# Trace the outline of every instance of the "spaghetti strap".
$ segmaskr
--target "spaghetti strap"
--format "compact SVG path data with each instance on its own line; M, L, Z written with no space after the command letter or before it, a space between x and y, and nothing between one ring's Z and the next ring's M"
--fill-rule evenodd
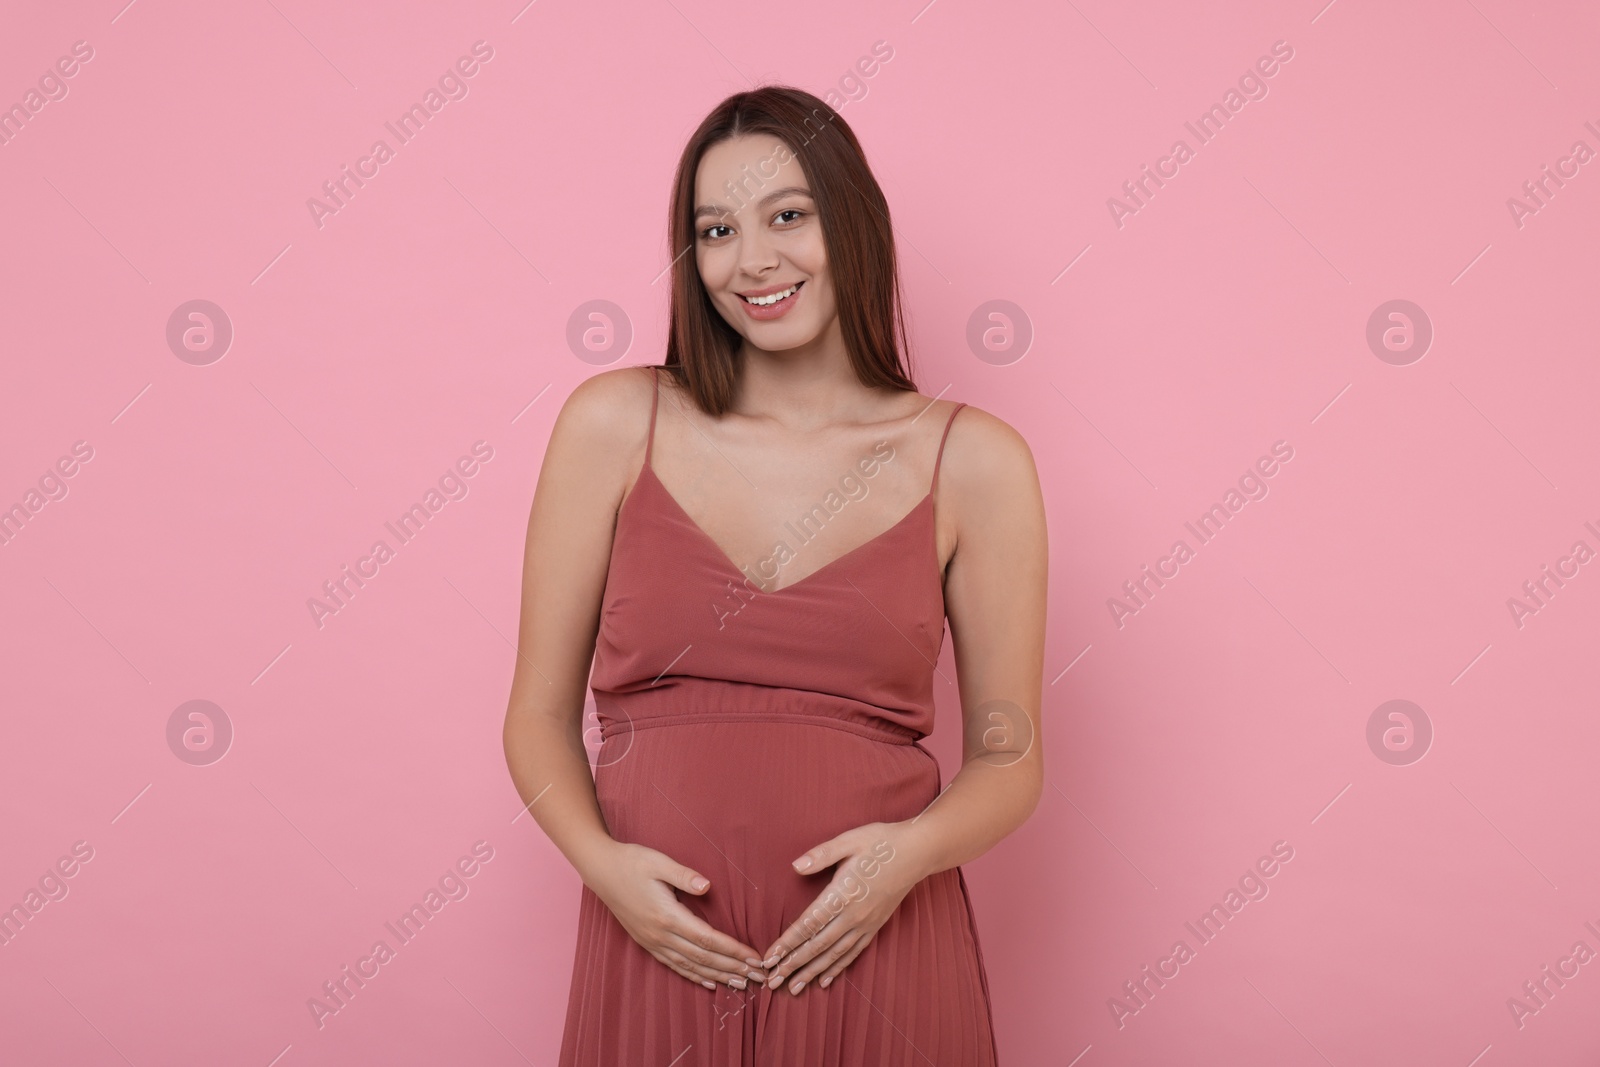
M955 417L963 407L968 406L963 402L956 405L947 422L939 447L929 491L930 495L936 496L936 492L939 470L946 440Z
M653 443L654 429L659 398L659 367L650 366L654 384L651 412L647 433L647 444L644 462L646 468L650 468Z

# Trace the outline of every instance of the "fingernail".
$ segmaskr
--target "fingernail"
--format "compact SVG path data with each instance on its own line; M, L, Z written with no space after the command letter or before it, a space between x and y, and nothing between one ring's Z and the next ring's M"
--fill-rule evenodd
M829 985L832 980L832 976L828 976L821 979L818 986L825 988Z
M712 990L716 990L716 984L709 980L702 980L701 984L707 988Z
M797 872L802 872L806 870L812 865L812 861L809 856L805 856L794 862L793 865Z
M806 984L804 980L791 985L791 992L794 994L798 994Z
M733 989L744 990L747 984L744 978L735 977L730 979L728 983Z
M691 882L691 886L696 891L704 890L710 883L703 877L696 877Z
M767 984L769 989L776 989L781 985L784 980L782 974L774 974L769 980Z
M764 984L767 980L765 976L754 970L748 972L748 977L752 980L758 983Z
M763 965L762 961L751 957L746 957L744 960L750 967L759 967Z
M760 963L761 966L769 968L775 966L780 958L779 954L776 952Z

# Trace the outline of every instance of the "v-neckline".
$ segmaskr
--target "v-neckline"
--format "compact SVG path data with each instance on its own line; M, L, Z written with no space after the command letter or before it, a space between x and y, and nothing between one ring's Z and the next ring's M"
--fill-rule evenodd
M888 528L831 560L790 584L772 590L762 589L763 593L770 596L781 595L802 585L878 543L904 526L933 500L932 488L903 516ZM628 500L632 499L638 488L637 481L647 476L654 482L660 493L706 546L710 548L724 568L744 579L753 581L720 545L682 506L647 463L642 469L633 490L628 495Z

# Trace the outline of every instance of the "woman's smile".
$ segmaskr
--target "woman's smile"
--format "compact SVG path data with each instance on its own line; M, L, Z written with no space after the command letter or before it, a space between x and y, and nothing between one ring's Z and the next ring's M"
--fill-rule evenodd
M796 282L785 288L771 288L750 293L737 294L748 315L752 318L764 321L783 317L797 302L804 282Z

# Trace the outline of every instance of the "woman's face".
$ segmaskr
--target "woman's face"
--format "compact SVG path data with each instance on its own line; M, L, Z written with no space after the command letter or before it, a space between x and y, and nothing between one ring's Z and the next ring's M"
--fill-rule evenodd
M744 135L720 142L703 153L695 178L695 252L701 279L719 313L752 347L765 351L790 350L817 340L836 318L836 301L827 268L822 227L804 173L786 145L770 135ZM760 297L764 302L796 285L799 289L774 303L754 304L747 298Z

